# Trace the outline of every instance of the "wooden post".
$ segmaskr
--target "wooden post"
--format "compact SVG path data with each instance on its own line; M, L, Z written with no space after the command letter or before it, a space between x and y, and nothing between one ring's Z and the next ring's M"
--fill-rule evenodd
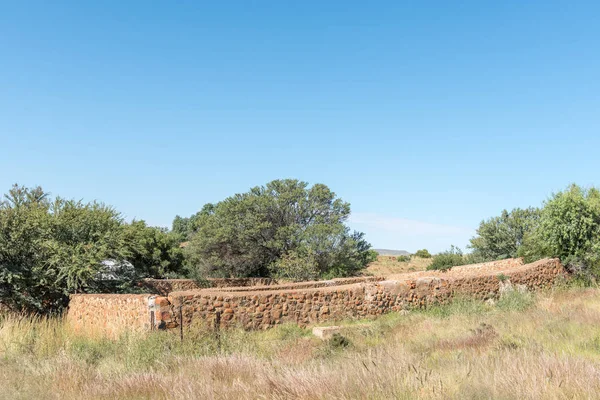
M221 349L220 329L221 316L221 312L217 311L215 315L214 330L215 328L215 336L217 340L217 344L219 352Z
M183 318L182 305L180 302L179 311L179 320L180 324L179 325L180 335L180 339L182 343L183 341Z

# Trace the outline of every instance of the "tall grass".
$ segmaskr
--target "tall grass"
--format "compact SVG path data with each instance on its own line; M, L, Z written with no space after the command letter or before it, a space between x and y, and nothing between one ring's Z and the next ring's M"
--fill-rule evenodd
M562 289L538 295L511 293L494 305L462 299L448 305L412 312L407 315L392 313L376 319L349 323L336 342L324 342L313 337L308 330L292 325L284 325L264 332L222 331L220 340L210 331L199 329L187 332L183 342L174 334L160 332L144 335L125 335L113 341L92 335L78 336L59 318L7 316L0 320L0 398L13 399L199 399L389 399L488 399L554 399L593 398L600 389L600 293L597 289Z

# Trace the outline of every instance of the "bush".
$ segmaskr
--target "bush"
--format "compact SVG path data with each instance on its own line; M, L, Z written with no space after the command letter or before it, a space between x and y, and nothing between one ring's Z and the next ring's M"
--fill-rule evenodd
M95 286L103 271L103 260L114 260L113 266L124 260L121 216L113 209L98 203L83 204L82 202L57 198L53 200L40 188L29 189L15 185L0 204L0 301L12 309L42 313L60 308L66 305L69 293L80 292Z
M600 192L597 188L585 189L572 184L567 190L554 194L545 204L542 210L538 227L535 231L525 237L523 245L519 251L519 255L524 256L527 262L546 257L559 257L564 265L581 280L594 283L600 275Z
M462 251L457 247L451 246L450 250L440 253L433 257L432 262L427 268L427 270L446 270L450 269L455 266L465 265L465 260L463 256Z
M160 279L167 278L180 278L184 277L184 262L183 249L179 246L181 242L181 236L173 232L168 232L167 229L148 226L143 220L131 222L124 226L124 235L125 247L128 251L127 260L135 267L136 273L139 277Z
M98 202L84 203L80 201L63 199L59 197L53 199L41 188L26 188L15 185L0 203L0 303L14 310L41 313L56 311L65 306L70 293L116 291L135 292L135 281L141 277L162 277L161 274L179 274L183 260L178 240L163 230L146 226L143 220L126 225L120 213L108 206Z
M400 262L409 262L411 259L411 257L406 255L401 255L397 257L397 261Z
M427 249L420 249L422 250L418 250L414 255L415 257L424 258L431 258L432 256Z
M523 243L525 236L534 231L538 225L540 217L540 210L536 208L521 209L517 208L511 211L503 210L500 216L491 218L481 222L477 231L477 235L470 240L470 248L473 249L473 254L478 256L484 261L490 261L517 257L519 248Z
M328 342L329 346L333 349L339 349L347 347L352 343L346 337L338 333L334 333Z
M573 277L571 284L578 286L585 287L595 285L600 275L599 266L595 263L591 263L588 261L577 256L570 256L560 259L565 268Z
M363 264L364 262L366 266L367 265L375 261L377 261L379 254L378 252L372 249L369 250L363 253L364 257L364 259Z

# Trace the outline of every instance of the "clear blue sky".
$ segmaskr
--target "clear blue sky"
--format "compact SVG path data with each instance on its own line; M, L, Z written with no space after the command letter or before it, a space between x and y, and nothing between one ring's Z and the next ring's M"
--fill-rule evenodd
M375 247L442 250L453 244L464 247L480 220L497 214L504 208L539 205L548 195L572 182L600 186L600 2L513 1L419 2L303 1L154 2L144 1L0 1L0 187L5 193L13 183L39 185L56 195L107 202L131 218L144 219L154 225L169 226L175 214L190 215L206 204L274 179L291 177L326 184L353 206L352 226L365 232Z

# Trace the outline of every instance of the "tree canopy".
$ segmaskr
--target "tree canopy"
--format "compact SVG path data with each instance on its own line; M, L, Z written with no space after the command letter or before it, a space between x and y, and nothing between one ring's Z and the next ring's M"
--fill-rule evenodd
M273 181L227 198L215 204L208 204L189 218L175 217L172 230L149 226L143 221L125 222L123 216L113 208L97 202L86 203L51 196L39 187L28 188L15 185L0 202L0 302L14 309L41 312L58 309L65 305L70 293L132 290L140 278L207 277L275 277L293 280L304 280L354 275L377 257L362 233L352 232L346 224L351 207L324 184L309 185L299 180L287 179ZM514 209L482 222L471 240L472 253L464 254L457 248L435 255L429 268L446 269L456 265L521 256L530 261L544 257L559 257L574 272L590 281L600 276L600 191L595 188L586 189L573 185L565 190L552 195L541 208ZM419 250L417 256L432 257L426 250ZM187 247L182 250L181 242L187 242Z
M257 276L283 276L293 279L309 279L318 277L350 275L366 266L374 257L362 233L353 232L344 224L350 213L350 205L337 197L326 185L319 184L309 187L307 183L296 180L274 180L263 186L254 187L248 192L232 196L216 204L206 205L201 212L194 216L191 241L185 250L188 262L200 275L234 277Z
M28 188L15 185L0 203L0 302L14 309L41 312L59 309L65 305L70 293L134 290L136 282L142 278L167 278L191 276L275 276L298 280L354 274L375 258L362 233L353 232L344 224L350 212L350 205L338 198L327 186L319 184L309 187L307 183L294 180L278 180L226 199L216 204L208 204L190 218L175 217L172 231L147 225L144 221L125 222L123 216L113 208L97 202L85 203L81 201L53 198L40 187ZM180 243L190 240L185 253Z
M523 243L525 237L536 229L539 222L540 214L540 209L531 207L526 209L515 208L511 211L503 210L500 215L481 222L477 230L477 235L470 240L470 247L476 255L485 260L496 260L517 257L519 249Z
M53 199L39 187L27 188L15 185L0 204L0 302L14 309L41 312L58 309L66 304L70 293L106 290L104 276L113 276L124 273L127 279L121 283L132 285L137 278L173 273L182 269L182 256L177 241L165 232L156 228L147 227L143 221L126 224L120 214L113 208L97 202L87 203L58 197ZM111 285L111 290L119 289Z
M477 236L471 239L472 254L486 260L492 260L520 256L525 257L526 261L532 261L545 257L558 257L573 272L585 281L590 282L600 276L600 190L592 187L588 189L572 184L566 190L555 193L543 204L542 208L515 209L510 212L504 210L501 215L482 222L477 232Z
M134 265L137 275L146 278L180 278L184 276L184 257L183 250L180 246L183 237L177 233L168 231L166 228L152 227L147 225L145 221L141 220L124 225L123 231L127 261Z
M546 257L558 257L573 272L586 281L595 280L600 276L600 191L596 188L586 189L576 185L572 185L565 190L554 194L544 204L537 229L527 237L519 253L530 260Z

